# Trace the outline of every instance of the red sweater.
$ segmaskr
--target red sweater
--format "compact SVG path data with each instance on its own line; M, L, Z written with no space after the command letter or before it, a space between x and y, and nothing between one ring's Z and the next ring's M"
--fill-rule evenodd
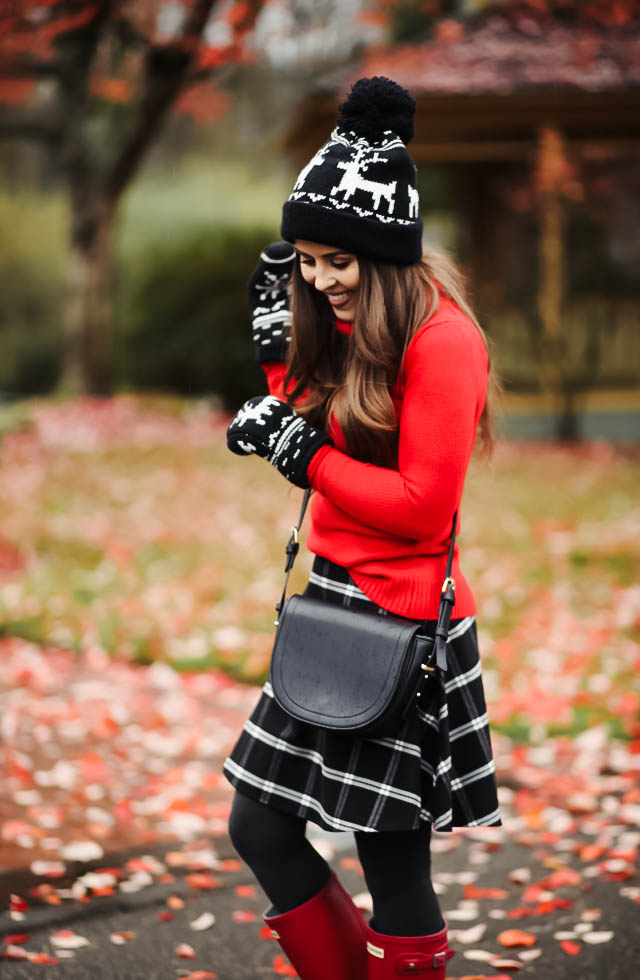
M306 544L311 551L346 567L355 582L369 598L392 613L412 618L436 618L453 517L460 500L478 423L486 397L488 358L483 338L473 323L449 298L441 297L438 311L418 329L407 348L397 380L391 392L399 422L398 467L391 469L355 460L348 455L342 430L334 418L329 429L336 448L324 447L313 458L309 468L310 483L316 492L311 500L311 526ZM452 575L456 582L456 601L452 615L457 618L473 614L477 608L470 588L460 570L456 545ZM271 393L283 398L285 365L268 363L265 368ZM337 321L336 327L347 334L351 325Z

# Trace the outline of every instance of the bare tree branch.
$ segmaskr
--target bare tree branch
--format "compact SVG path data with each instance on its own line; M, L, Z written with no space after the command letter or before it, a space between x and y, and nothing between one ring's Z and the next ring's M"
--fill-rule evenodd
M136 172L150 143L180 91L185 77L193 63L197 49L197 44L205 28L216 0L197 0L188 18L180 42L161 48L151 48L147 55L146 84L141 102L138 125L124 145L105 183L105 196L114 201L118 199Z

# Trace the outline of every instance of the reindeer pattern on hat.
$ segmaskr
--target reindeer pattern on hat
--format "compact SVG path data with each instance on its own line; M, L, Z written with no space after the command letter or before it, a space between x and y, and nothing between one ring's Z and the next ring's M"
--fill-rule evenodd
M371 144L367 139L335 129L330 138L317 152L299 174L289 199L309 203L341 211L351 211L361 217L370 217L386 223L409 225L416 221L417 193L411 183L399 184L398 180L386 181L375 178L376 169L383 174L390 155L396 150L404 151L404 143L391 131L386 131L380 141ZM317 167L332 177L332 183L323 191L318 185Z

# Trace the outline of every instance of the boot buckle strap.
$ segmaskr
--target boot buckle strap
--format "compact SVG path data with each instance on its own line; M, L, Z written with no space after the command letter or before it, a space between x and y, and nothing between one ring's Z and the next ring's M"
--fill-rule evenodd
M402 976L415 976L426 973L426 971L431 969L431 958L421 953L402 955L395 960L395 972Z
M454 955L452 950L446 950L429 955L420 953L410 954L406 954L397 958L395 962L395 969L397 974L404 976L416 976L432 970L442 969L447 965L447 961Z

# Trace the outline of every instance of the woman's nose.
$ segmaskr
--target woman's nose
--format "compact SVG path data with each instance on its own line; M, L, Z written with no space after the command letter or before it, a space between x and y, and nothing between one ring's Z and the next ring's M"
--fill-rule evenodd
M315 288L320 291L326 291L331 286L335 284L335 278L330 268L325 268L321 267L316 269L315 282Z

